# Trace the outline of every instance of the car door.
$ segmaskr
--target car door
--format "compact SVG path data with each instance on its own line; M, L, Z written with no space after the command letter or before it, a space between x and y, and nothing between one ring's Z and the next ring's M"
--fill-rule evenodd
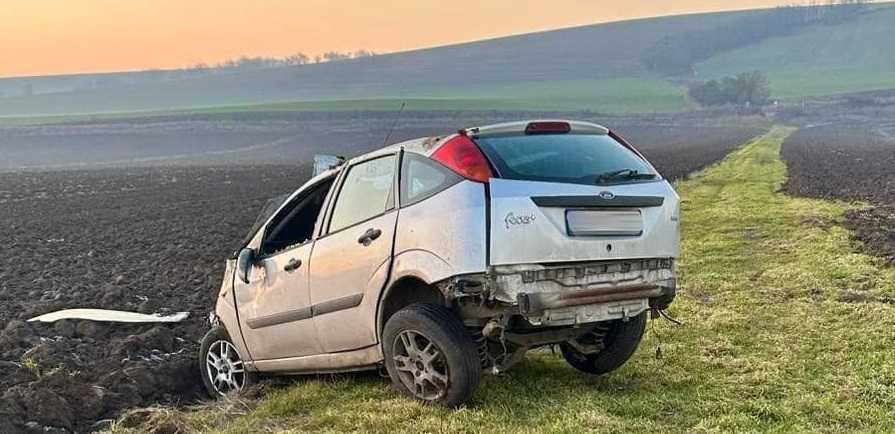
M314 312L314 320L323 350L327 352L336 352L366 347L376 343L375 316L379 292L386 282L391 263L394 232L398 214L395 190L398 154L388 154L356 163L347 168L335 199L323 234L315 243L311 259L311 301Z
M313 323L309 290L309 266L315 225L333 180L329 179L311 187L295 196L274 215L261 231L260 240L254 240L257 259L249 271L249 284L235 279L235 289L240 326L247 347L254 360L267 360L318 354L322 352Z

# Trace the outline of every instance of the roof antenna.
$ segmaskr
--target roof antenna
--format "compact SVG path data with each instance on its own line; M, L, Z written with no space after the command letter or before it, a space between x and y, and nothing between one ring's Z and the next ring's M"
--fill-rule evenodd
M406 104L406 100L403 101L399 110L383 142L382 147L386 146L397 124L400 119Z

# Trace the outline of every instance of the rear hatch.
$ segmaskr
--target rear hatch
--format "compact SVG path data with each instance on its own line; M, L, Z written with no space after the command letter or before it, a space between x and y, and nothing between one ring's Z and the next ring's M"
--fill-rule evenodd
M607 131L539 128L533 132L529 123L528 133L501 131L494 134L480 133L474 139L497 173L490 181L490 265L539 264L642 258L675 258L679 251L678 220L678 197L670 186L641 155Z

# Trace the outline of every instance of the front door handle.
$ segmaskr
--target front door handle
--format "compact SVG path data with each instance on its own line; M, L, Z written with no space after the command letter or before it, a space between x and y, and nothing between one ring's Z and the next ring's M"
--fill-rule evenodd
M358 239L358 243L363 245L368 246L376 239L381 236L382 232L380 229L376 229L370 228Z
M300 259L298 259L292 258L284 267L284 271L288 272L292 272L296 270L301 266L302 262Z

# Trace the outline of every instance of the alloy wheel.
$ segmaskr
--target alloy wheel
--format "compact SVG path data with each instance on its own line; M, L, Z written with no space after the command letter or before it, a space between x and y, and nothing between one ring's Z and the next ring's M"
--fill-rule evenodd
M448 367L443 352L427 337L419 332L411 330L404 330L397 335L393 344L393 357L400 381L417 398L428 401L435 401L444 396L449 386L449 376Z
M242 389L245 384L246 374L244 369L244 365L235 348L230 342L223 340L218 340L211 344L207 353L206 362L207 374L215 391L221 395L234 391L238 391Z

